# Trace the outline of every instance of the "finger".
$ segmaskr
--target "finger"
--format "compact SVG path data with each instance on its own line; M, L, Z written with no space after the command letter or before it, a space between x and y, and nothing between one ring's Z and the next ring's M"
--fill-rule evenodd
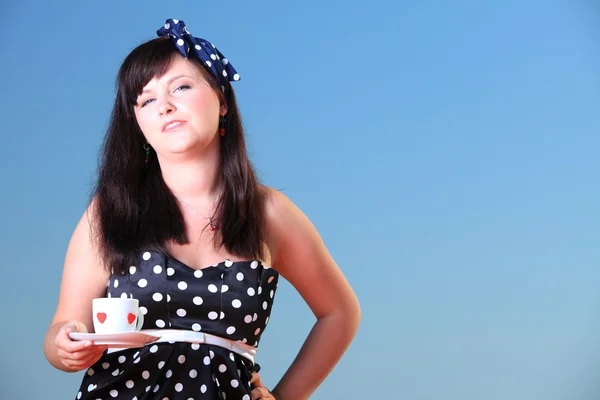
M251 392L251 400L267 399L271 399L272 397L267 389L263 387L256 387L258 388L254 388Z
M262 383L260 376L257 372L253 372L251 375L251 379L250 382L252 386L256 387L260 387L264 386Z

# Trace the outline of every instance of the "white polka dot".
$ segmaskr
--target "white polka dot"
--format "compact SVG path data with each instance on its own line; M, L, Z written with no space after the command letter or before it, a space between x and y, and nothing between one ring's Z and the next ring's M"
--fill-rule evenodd
M167 302L170 302L171 301L171 297L168 293L167 295Z
M227 367L223 364L220 364L218 368L221 373L223 373L227 371Z
M262 305L262 308L265 310L267 310L268 306L268 304L265 300Z
M215 377L214 380L217 386L220 386L220 382L219 382L218 378Z
M257 317L257 313L254 313L253 318L253 322L256 321L258 316Z
M137 351L133 356L133 358L135 358L139 356L140 355L140 351Z
M141 279L138 281L138 285L141 289L142 288L146 287L148 282L147 281L146 279Z
M255 289L253 288L248 288L247 292L249 296L254 296L255 294Z
M145 252L143 255L143 259L147 261L148 260L152 257L151 256L150 252Z
M274 296L274 290L271 290L270 293L270 297L273 298Z
M157 302L158 302L162 301L163 297L161 293L154 293L152 296L153 300Z
M266 317L265 324L266 326L268 324L269 318L270 317Z
M181 47L182 45L183 47L184 41L183 39L182 39L178 39L177 41L177 45Z
M114 390L112 390L109 392L111 397L116 398L118 395L118 391L113 389Z
M215 353L211 350L209 350L209 354L211 359L213 359L215 355Z
M207 66L210 67L212 66L211 62L207 60L206 63Z
M211 283L208 287L208 290L212 293L217 293L218 289L216 285L212 284Z
M193 303L196 305L201 305L203 303L203 299L199 296L195 296L193 299Z
M192 343L191 346L192 350L198 350L200 347L201 346L197 343ZM199 328L200 330L200 327Z
M222 72L222 73L224 77L227 77L227 73L224 69Z
M118 362L120 363L124 363L126 361L126 357L122 355L120 357L119 355Z
M197 270L194 272L194 276L197 278L201 278L203 276L203 272L201 270Z
M119 285L119 283L118 279L115 279L115 280L113 284L114 288L117 288Z
M246 315L244 318L244 322L249 323L253 322L252 321L252 316L250 315Z
M128 380L126 383L126 387L130 389L134 387L134 382L132 380Z
M259 296L262 292L262 286L259 286L258 291Z
M239 74L235 73L233 77L234 81L238 81L240 78Z
M244 276L242 272L240 272L236 275L236 279L239 281L242 281L244 278Z
M154 388L153 391L155 393L159 390L160 386L160 385L157 384Z
M165 361L162 361L158 363L158 368L161 369L164 367L165 363Z
M260 333L261 329L259 328L257 328L254 333L254 335L258 335Z
M185 317L186 313L187 314L185 309L178 309L176 312L179 317Z
M228 260L225 260L224 264L226 267L230 267L234 264L233 263L231 260L227 259Z
M128 298L127 294L125 293L126 292L122 293L120 297L124 299Z
M169 371L168 369L165 375L168 379L169 378L172 376L172 372L169 368Z
M206 365L210 365L210 357L206 356L203 359L203 363Z
M176 24L180 23L179 22L179 20L175 19L171 20Z
M207 390L207 386L204 384L203 384L200 389L201 393L205 393ZM249 400L249 399L250 398L246 399Z
M242 398L242 400L250 400L250 399L249 395L245 394Z
M237 388L239 384L238 380L234 379L231 381L231 385L233 388Z
M93 376L95 372L92 368L89 368L87 372L87 373L89 376Z
M140 362L140 358L138 357L134 359L133 363L136 364Z
M272 276L268 279L268 283L270 283L274 280L274 276Z
M191 371L190 369L189 376L192 378L196 378L197 376L197 371L194 369L192 369Z
M146 315L148 311L146 307L142 306L138 308L140 309L140 310L143 315Z
M130 266L129 270L129 274L131 275L135 274L136 270L136 267L134 266Z
M252 269L256 269L258 266L258 261L252 261L250 265L250 266ZM235 78L235 75L234 76Z
M186 359L185 355L180 355L178 358L178 362L181 364L183 364L184 363Z
M218 316L217 312L211 311L210 313L209 311L208 317L209 319L214 320L218 318Z
M146 393L147 392L151 389L151 386L147 386L145 389Z
M164 26L165 29L170 29L170 24L168 23L167 22Z
M175 271L174 269L169 267L168 269L167 267L167 275L170 276L174 275Z
M220 315L220 319L224 319L225 317L225 316L224 312L221 311Z
M228 65L228 63L229 63L227 58L223 58L222 61L222 62L224 65Z
M90 386L89 384L87 388L88 392L94 391L92 390L96 389L97 386L94 384L90 384Z
M152 345L149 350L152 353L156 353L158 350L158 346L156 345Z
M242 304L240 300L236 299L235 298L232 302L232 306L235 308L240 308Z
M231 326L226 329L226 333L231 335L232 334L236 331L235 327Z
M192 326L192 330L195 331L200 331L201 329L201 325L197 323L194 323Z
M245 338L243 338L242 341L243 343L247 343L247 339Z
M151 376L150 375L149 371L146 370L142 372L142 377L143 379L147 379Z
M103 368L104 369L108 369L110 366L110 364L106 362L105 362L101 364Z
M82 393L80 390L77 394L77 399L80 399L82 395Z
M228 291L229 289L228 285L222 285L221 290L222 293L224 293Z
M194 46L196 50L201 50L201 46L200 46L197 44Z
M181 392L183 389L183 385L181 383L177 383L175 386L175 390L178 392Z
M210 56L212 60L216 60L216 58L215 54L211 54Z
M230 352L229 354L229 358L233 361L235 361L235 357L234 357L233 353Z
M182 281L178 283L178 288L181 290L186 290L187 288L187 283L184 281Z
M116 370L112 372L113 377L114 376L118 376L120 371L118 370L120 369L116 369Z
M163 320L159 319L158 318L155 323L157 327L162 328L166 327L165 326L165 322Z
M160 265L155 265L153 268L153 272L156 274L161 274L162 270L162 266Z

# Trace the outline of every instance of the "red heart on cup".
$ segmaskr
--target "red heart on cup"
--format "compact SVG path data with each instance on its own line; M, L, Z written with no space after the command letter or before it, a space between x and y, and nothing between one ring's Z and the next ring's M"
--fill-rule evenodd
M131 324L135 321L136 317L136 314L130 313L128 313L127 318L128 323Z
M103 312L100 312L96 314L97 318L100 323L104 323L107 317L107 314Z

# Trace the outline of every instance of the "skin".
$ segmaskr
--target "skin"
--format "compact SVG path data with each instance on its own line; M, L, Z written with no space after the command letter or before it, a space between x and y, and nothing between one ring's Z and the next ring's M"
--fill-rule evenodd
M331 371L342 356L356 333L361 316L360 308L356 297L347 281L327 250L316 229L300 209L282 193L266 187L265 255L264 263L275 269L297 289L316 317L316 322L300 351L290 367L272 391L264 387L258 374L253 374L252 399L307 399ZM215 189L219 168L219 149L218 120L228 111L222 95L211 88L205 78L205 72L176 54L165 76L149 81L139 98L135 110L136 119L147 141L156 151L164 180L170 189L201 215L211 215L215 197ZM106 347L87 342L73 342L68 337L68 331L88 332L93 329L90 303L93 298L104 296L109 275L103 267L94 244L90 238L90 223L94 218L91 205L79 222L71 238L65 259L58 304L45 340L45 352L50 363L59 369L70 372L86 369L99 359ZM239 259L222 248L214 249L212 233L205 229L206 221L183 206L182 209L190 243L185 245L168 244L170 253L190 267L200 269L228 258L235 261ZM185 122L172 131L163 131L164 124L174 120Z

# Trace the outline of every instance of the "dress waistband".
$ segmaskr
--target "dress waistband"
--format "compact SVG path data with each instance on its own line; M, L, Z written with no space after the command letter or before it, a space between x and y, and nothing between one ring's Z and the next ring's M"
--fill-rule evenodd
M230 350L248 359L254 364L257 348L249 345L245 343L224 338L214 335L206 333L188 330L176 329L157 329L153 330L144 330L140 332L160 337L158 339L146 344L146 346L158 343L169 343L182 342L213 345ZM115 349L113 351L123 350L121 349Z

